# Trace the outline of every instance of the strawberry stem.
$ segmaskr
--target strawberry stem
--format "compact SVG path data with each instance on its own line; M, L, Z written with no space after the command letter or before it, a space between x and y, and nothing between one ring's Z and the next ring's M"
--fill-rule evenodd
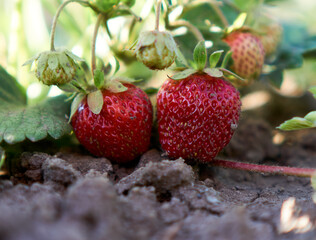
M202 34L199 29L189 22L185 20L178 20L173 22L168 26L172 26L170 27L175 28L183 26L187 28L195 37L199 42L201 41L205 41L205 40Z
M97 21L95 25L92 41L91 54L91 69L93 77L94 75L94 71L96 68L96 41L98 33L98 30L101 24L101 22L104 18L105 17L101 14L99 14L97 18Z
M159 31L159 21L161 10L161 8L162 0L158 0L157 2L156 17L155 30L158 31Z
M304 177L311 177L315 175L316 173L316 169L310 168L298 168L292 167L278 166L274 166L262 165L239 162L227 160L218 159L214 159L211 163L211 165L234 169L251 171L252 172L264 173L273 174L278 174L291 176Z
M214 10L220 19L226 29L227 28L229 27L229 23L227 19L218 5L217 4L219 3L215 2L217 3L211 3L211 5Z
M172 30L183 26L187 28L195 37L198 41L198 42L202 41L206 41L205 40L202 34L199 29L189 22L185 20L181 20L173 21L171 24L169 21L169 14L172 8L171 7L166 0L167 10L166 8L166 13L164 17L166 29Z
M60 14L66 5L67 5L72 2L75 2L80 3L86 5L88 4L87 1L73 0L69 0L67 1L66 1L62 4L59 7L54 17L51 29L50 47L51 51L55 51L54 42L55 33L57 24L57 21Z

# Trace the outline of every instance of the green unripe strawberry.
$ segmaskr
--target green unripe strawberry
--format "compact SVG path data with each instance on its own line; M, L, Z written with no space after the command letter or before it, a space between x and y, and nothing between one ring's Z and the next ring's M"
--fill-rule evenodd
M136 55L137 59L149 68L155 70L161 70L166 68L170 66L174 62L176 55L176 44L172 36L169 32L161 32L156 30L154 31L148 31L141 33L135 48Z
M65 84L73 80L76 74L76 71L79 67L75 61L81 61L81 59L73 54L69 51L64 49L58 49L60 50L42 52L33 58L27 61L24 65L32 64L33 62L32 67L38 80L47 85L58 85Z

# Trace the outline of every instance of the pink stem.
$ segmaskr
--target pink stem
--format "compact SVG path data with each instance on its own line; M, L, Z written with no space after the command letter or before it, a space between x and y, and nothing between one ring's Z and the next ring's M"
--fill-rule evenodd
M253 172L264 173L275 174L279 174L292 176L305 177L311 177L316 174L316 169L310 168L298 168L292 167L276 166L272 166L253 164L248 163L238 162L227 160L214 159L211 163L211 165L218 166L226 168L230 168L234 169L245 170Z

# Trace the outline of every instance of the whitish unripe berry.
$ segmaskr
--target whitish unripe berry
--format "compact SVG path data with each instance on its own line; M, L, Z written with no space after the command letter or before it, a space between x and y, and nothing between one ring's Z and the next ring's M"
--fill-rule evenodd
M234 62L231 67L235 73L244 78L250 80L257 79L261 73L262 69L264 63L265 53L263 45L258 37L251 33L247 32L240 32L236 31L231 33L223 39L231 48L232 54L232 58Z
M74 79L78 66L76 61L81 61L81 59L73 54L67 50L60 49L55 51L49 51L43 52L31 59L27 61L24 65L33 63L32 67L38 80L47 85L58 85L65 84L69 82Z
M176 44L172 36L169 32L161 32L156 30L154 31L148 31L141 33L141 34L136 45L135 51L137 59L149 68L155 70L161 70L169 67L174 62L176 55Z

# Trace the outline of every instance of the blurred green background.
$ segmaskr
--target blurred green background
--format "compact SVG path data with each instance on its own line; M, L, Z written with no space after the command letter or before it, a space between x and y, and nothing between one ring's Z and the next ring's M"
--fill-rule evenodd
M61 92L55 87L50 88L39 83L28 67L21 67L24 62L40 52L49 50L49 35L53 17L62 0L0 0L0 64L11 74L17 77L18 81L26 88L30 103L37 102L48 95L53 96ZM58 22L55 41L55 46L67 48L90 63L90 52L91 40L96 17L92 10L71 2L61 14ZM297 25L306 29L310 35L316 35L316 0L284 0L275 3L275 6L265 8L276 20L289 25ZM97 55L103 59L111 61L110 45L120 45L117 49L125 50L137 36L130 36L128 30L133 19L132 15L110 19L109 26L113 39L109 38L104 29L100 30L97 42ZM312 59L305 60L301 68L285 71L284 81L281 87L281 93L288 95L299 95L311 85L316 85L316 62ZM132 9L135 13L145 19L141 24L136 23L135 26L143 30L153 28L154 22L154 15L153 6L156 0L137 0ZM138 63L137 68L141 68L145 78L155 78L148 85L159 87L167 72L158 72L153 75L151 71L144 68ZM121 71L133 77L133 67L126 68L123 63ZM285 31L285 38L300 38L300 31L295 34L288 35ZM172 4L177 4L177 1L173 0ZM241 1L235 0L236 4Z

